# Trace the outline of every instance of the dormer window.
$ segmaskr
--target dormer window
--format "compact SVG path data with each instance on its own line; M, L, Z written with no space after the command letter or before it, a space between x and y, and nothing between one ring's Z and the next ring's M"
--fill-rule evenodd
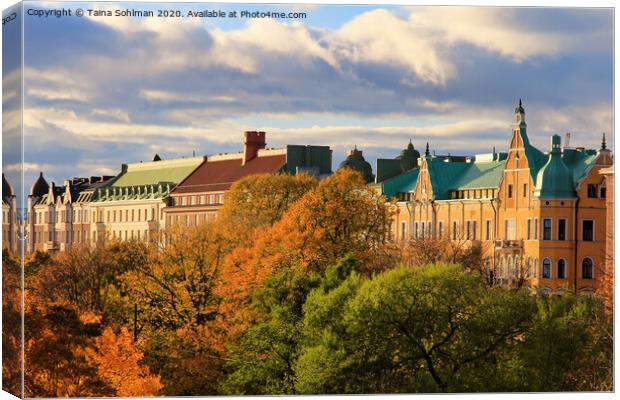
M587 197L590 198L597 198L597 185L593 184L588 184L587 187Z

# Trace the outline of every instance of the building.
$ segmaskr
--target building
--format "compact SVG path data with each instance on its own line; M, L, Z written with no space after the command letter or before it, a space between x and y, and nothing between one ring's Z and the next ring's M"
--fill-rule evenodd
M74 243L85 243L90 241L89 200L94 188L104 184L112 178L111 176L80 178L75 178L65 181L63 186L56 186L52 181L49 185L41 173L32 186L28 200L28 217L26 225L27 241L27 252L42 251L53 252L69 250Z
M229 190L233 183L243 178L254 174L267 173L281 173L296 174L300 172L305 172L320 178L331 174L332 151L328 146L289 145L284 148L274 149L266 149L266 132L247 131L244 136L244 147L242 152L209 156L189 175L172 190L164 212L167 227L177 224L184 226L195 226L214 219L224 200L224 194Z
M2 192L2 248L7 249L13 252L17 252L18 248L18 242L19 224L17 218L17 200L12 187L3 173L2 176L2 184L3 182Z
M120 174L105 184L94 189L88 200L88 210L90 217L90 237L94 241L102 240L107 238L124 240L135 239L144 241L153 239L154 235L165 228L164 209L167 205L168 197L173 188L191 174L206 158L197 157L162 160L156 155L153 162L123 164Z
M364 159L362 151L357 149L355 146L354 149L349 151L345 160L340 163L339 168L347 168L355 170L361 173L366 182L368 183L372 182L375 178L372 172L372 168L370 164Z
M531 145L527 133L524 108L520 102L516 110L508 153L493 153L466 157L435 156L426 151L416 167L373 184L375 188L388 197L397 199L398 214L392 224L390 234L396 240L424 237L437 237L480 243L484 251L486 266L499 283L510 284L520 280L549 292L556 292L568 286L589 294L597 289L605 262L605 246L608 230L605 178L598 171L613 164L612 156L604 141L598 151L569 147L570 134L562 147L559 135L551 136L549 152L544 153ZM391 176L389 172L382 171L377 164L377 177Z

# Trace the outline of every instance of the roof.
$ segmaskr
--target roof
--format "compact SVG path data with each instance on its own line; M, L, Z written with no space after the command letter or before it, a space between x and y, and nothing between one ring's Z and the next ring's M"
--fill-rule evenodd
M192 193L196 193L228 190L234 182L250 175L262 173L275 173L281 171L286 165L286 154L267 155L256 157L242 165L242 158L236 158L210 161L206 160L175 188L172 190L171 194Z
M588 172L595 163L599 154L579 149L565 148L562 155L562 159L572 175L573 182L573 186L576 187L582 179L586 176Z
M573 182L573 175L567 167L562 159L561 150L561 137L554 134L551 138L551 149L548 161L540 170L537 175L536 184L535 195L542 198L574 198L575 194Z
M495 188L499 187L503 173L506 160L495 161L480 163L469 163L469 167L456 180L452 185L454 189L465 189L488 188Z
M389 198L395 197L399 193L403 193L410 192L414 190L416 186L419 174L420 168L415 168L396 176L386 180L381 183L382 187L382 194Z
M13 190L10 184L6 178L4 173L2 173L2 196L3 198L13 196Z
M48 192L49 188L49 186L45 179L43 178L43 174L41 171L40 174L36 181L34 183L31 188L30 195L32 196L39 197L44 195Z
M441 199L448 198L449 190L455 189L455 184L460 176L465 173L467 168L472 165L471 163L451 161L447 161L443 159L426 157L426 161L433 192L433 197L436 199Z
M124 164L122 173L109 185L112 187L127 187L143 185L155 185L161 183L167 183L176 184L184 179L204 161L204 157L193 157L187 158L128 164Z

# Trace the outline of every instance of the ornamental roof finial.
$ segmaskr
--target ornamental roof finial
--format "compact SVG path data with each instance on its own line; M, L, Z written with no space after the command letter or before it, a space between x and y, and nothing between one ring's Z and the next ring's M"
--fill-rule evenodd
M606 149L606 141L605 132L603 132L602 137L601 149Z
M429 142L426 143L425 156L430 156L429 143Z

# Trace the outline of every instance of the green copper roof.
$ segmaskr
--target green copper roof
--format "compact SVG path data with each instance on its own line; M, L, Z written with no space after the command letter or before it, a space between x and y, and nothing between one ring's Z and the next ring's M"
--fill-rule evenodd
M495 161L480 163L470 163L470 165L460 177L455 182L452 189L496 188L499 187L503 173L506 160L501 161Z
M576 187L581 179L587 174L591 167L595 164L598 154L593 154L590 152L573 149L563 149L562 159L567 167L571 172L573 180L573 186Z
M470 163L450 161L445 161L444 159L427 157L427 164L433 192L434 199L447 199L449 195L449 190L454 189L456 182L471 164Z
M415 168L399 175L395 177L389 179L382 182L382 194L389 198L391 198L398 195L398 193L404 193L409 192L414 190L416 186L419 173L419 168Z
M520 135L524 144L524 149L527 159L531 177L533 182L536 182L536 178L539 170L544 166L547 161L547 156L542 152L535 147L530 144L529 137L527 136L525 126L520 129Z
M199 165L204 161L203 157L194 157L188 158L129 164L123 165L123 171L111 185L113 187L122 187L157 184L161 182L165 182L177 184L190 174Z
M575 198L575 193L573 183L573 175L562 160L561 151L561 138L557 135L551 136L551 149L547 163L540 169L537 175L536 182L535 195L542 198Z

